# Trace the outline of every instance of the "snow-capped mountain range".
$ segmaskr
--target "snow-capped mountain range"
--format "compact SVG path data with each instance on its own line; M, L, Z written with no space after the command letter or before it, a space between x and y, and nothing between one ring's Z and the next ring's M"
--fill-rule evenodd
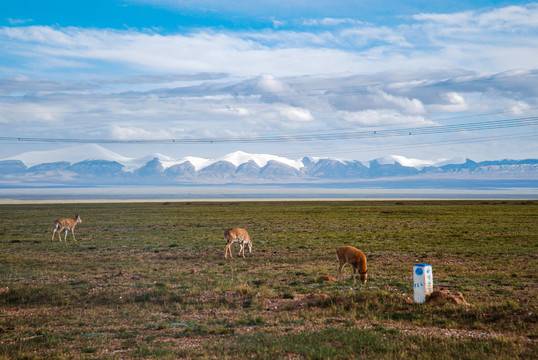
M538 179L538 159L514 160L499 160L476 162L469 159L453 159L427 160L411 159L400 156L389 156L369 161L347 160L332 158L305 157L295 160L268 154L251 154L239 151L213 159L188 156L178 159L162 154L154 154L140 158L130 158L114 152L95 144L87 144L51 151L36 151L28 152L0 160L0 185L8 186L16 183L81 184L133 184L148 183L155 184L194 183L280 183L337 181L346 182L367 179L427 178L432 179L446 178L475 179L510 179L533 180Z
M288 158L265 154L250 154L239 151L214 159L208 159L199 157L189 156L180 159L176 159L166 155L156 153L139 158L130 158L114 152L96 144L85 144L83 145L49 151L33 151L2 159L0 161L13 160L19 160L28 167L32 167L41 164L55 162L63 162L76 163L88 160L99 160L114 161L122 164L127 172L133 171L141 167L153 159L158 159L165 169L182 163L189 162L195 167L196 172L219 161L226 161L238 166L251 160L261 167L265 166L267 162L273 160L300 169L303 165L301 161L286 159Z

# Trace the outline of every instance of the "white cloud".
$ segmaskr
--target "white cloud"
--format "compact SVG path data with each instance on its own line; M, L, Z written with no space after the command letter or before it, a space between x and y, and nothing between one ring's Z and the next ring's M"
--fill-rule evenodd
M10 42L14 42L26 51L29 59L44 56L48 58L55 57L60 61L81 61L81 66L89 66L89 62L95 60L127 65L138 70L143 69L162 72L179 71L185 73L224 72L240 75L257 75L261 72L284 75L332 72L338 66L348 70L356 66L356 57L351 53L336 49L319 49L312 47L295 47L291 48L269 47L251 39L249 34L201 32L184 35L163 35L143 32L71 28L55 28L40 26L0 29L0 37L8 38ZM278 36L280 42L290 42L285 35Z
M468 11L456 13L445 14L431 13L427 14L423 13L412 16L415 20L439 24L445 26L472 29L476 30L481 27L491 29L508 31L510 32L523 27L529 28L538 27L538 3L533 3L522 6L510 6L494 9L487 11Z
M3 109L0 112L0 123L17 125L28 124L36 124L54 126L61 126L64 124L64 120L67 114L74 110L67 104L47 104L33 103L29 101L14 103L0 102L0 107Z
M249 110L243 107L234 107L226 106L226 108L222 109L223 108L215 109L216 114L217 113L226 114L234 116L240 116L242 117L250 115L251 113Z
M380 43L384 46L392 44L398 47L403 47L405 48L411 46L411 43L406 39L405 34L398 29L392 29L384 26L382 27L365 26L363 27L350 27L352 28L342 30L338 37L340 41L345 40L345 42L361 47L371 44L371 43L376 44L377 42L376 48L381 46Z
M279 113L288 120L302 122L309 122L313 120L313 117L308 109L293 107L287 106L285 106L280 109Z
M456 92L450 92L446 94L446 96L450 104L457 105L465 105L465 100L461 95Z
M523 113L528 110L532 108L526 102L522 101L517 101L516 103L511 106L510 111L517 115L525 114Z
M282 81L276 78L270 74L265 74L260 77L257 85L260 91L264 92L273 93L282 93L291 91L291 89Z
M527 27L538 27L538 3L534 3L523 6L510 6L490 11L480 15L478 18L478 23L483 26L491 27L497 29L505 29Z
M304 19L303 24L307 26L329 26L350 25L359 25L364 23L356 19L348 18L324 18L322 19L311 19L305 20Z
M344 120L350 124L360 125L366 127L384 125L389 125L394 126L400 124L411 124L414 126L427 125L431 123L421 116L405 115L393 110L365 110L363 111L358 111L354 112L344 111L339 112L339 116Z
M343 27L321 31L292 30L236 31L221 31L201 30L189 33L164 34L132 30L114 30L50 27L44 26L0 27L0 39L10 44L7 48L12 56L24 54L28 62L39 59L52 67L78 66L93 71L105 66L102 62L122 66L138 71L196 73L227 73L239 76L256 76L263 73L277 76L326 75L338 73L372 73L400 69L411 71L460 67L478 71L496 71L514 68L529 68L533 66L531 59L538 58L538 38L535 33L538 23L538 6L509 7L487 12L469 12L450 14L419 14L414 17L415 23L393 27L357 24L345 18L316 20L322 23L341 23ZM507 49L525 55L513 57ZM513 32L518 29L526 29L515 37ZM41 67L43 63L34 63Z
M472 20L474 15L470 10L466 12L454 13L447 14L427 13L421 13L413 16L413 20L429 22L437 23L445 25L456 25L461 26L468 23Z
M445 100L445 102L441 104L438 104L430 106L430 110L433 110L445 112L454 112L465 111L469 109L469 106L466 101L464 97L460 94L456 92L448 92L441 95L441 98Z
M399 96L395 96L387 93L381 90L380 93L381 97L388 102L398 106L403 113L412 114L425 114L425 109L421 101L417 99L411 99Z
M29 23L33 22L33 19L18 19L8 18L8 23L11 25L20 25Z
M418 14L407 22L392 26L377 26L352 19L331 17L315 20L274 20L274 29L226 31L199 29L191 32L163 33L145 30L119 30L50 26L14 26L0 28L0 42L4 56L0 71L0 93L14 100L1 102L0 133L38 136L43 127L50 127L59 136L76 134L123 139L177 137L191 137L295 131L326 131L343 126L429 125L436 112L486 112L510 110L516 113L527 114L538 107L535 70L538 56L538 4L447 14ZM518 69L519 73L507 74L507 69Z
M174 138L173 134L174 133L164 129L154 128L150 130L144 128L129 126L125 126L116 124L110 125L110 132L111 138L116 139L124 140L141 139L170 139Z

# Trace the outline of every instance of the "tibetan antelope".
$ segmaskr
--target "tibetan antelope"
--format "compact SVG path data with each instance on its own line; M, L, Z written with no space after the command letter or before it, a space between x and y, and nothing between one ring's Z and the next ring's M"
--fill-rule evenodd
M245 229L237 227L233 227L228 229L224 232L224 237L226 241L225 256L226 259L229 252L231 259L232 257L231 245L235 242L239 243L240 249L238 255L242 255L245 258L244 251L244 247L245 243L247 244L249 249L249 253L251 253L252 247L252 241L248 233Z
M346 264L350 264L352 268L353 274L353 284L356 284L355 273L357 269L359 273L362 283L366 283L367 279L367 263L366 258L363 252L355 247L349 246L343 246L337 249L337 256L339 263L337 278L339 283L341 279L341 273L342 269Z
M65 239L64 239L66 242L68 230L71 230L74 241L76 242L76 239L74 233L74 229L77 223L82 223L82 218L77 213L73 219L67 218L61 218L54 221L55 228L52 235L52 241L54 240L54 236L58 231L58 237L61 243L61 232L65 230Z

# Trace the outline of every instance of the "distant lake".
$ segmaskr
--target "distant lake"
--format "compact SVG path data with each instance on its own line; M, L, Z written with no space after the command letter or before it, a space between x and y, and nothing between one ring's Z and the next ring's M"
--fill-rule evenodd
M0 187L0 202L21 201L71 201L156 200L222 200L287 199L291 200L310 199L468 199L526 199L538 199L538 181L527 181L511 187L506 186L515 184L489 182L471 183L467 181L459 184L429 184L382 182L375 182L320 184L303 184L243 185L237 184L215 185L144 186L106 186L84 187Z

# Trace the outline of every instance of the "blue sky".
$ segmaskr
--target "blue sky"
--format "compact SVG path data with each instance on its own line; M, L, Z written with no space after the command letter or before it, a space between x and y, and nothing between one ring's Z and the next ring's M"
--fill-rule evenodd
M0 159L33 150L52 150L91 140L126 156L142 156L157 152L180 158L185 156L216 157L239 150L252 153L267 153L294 158L312 156L365 160L391 155L430 160L467 157L475 160L537 157L538 75L538 3L513 1L247 1L99 0L93 1L9 1L0 9ZM135 141L151 140L150 144Z

